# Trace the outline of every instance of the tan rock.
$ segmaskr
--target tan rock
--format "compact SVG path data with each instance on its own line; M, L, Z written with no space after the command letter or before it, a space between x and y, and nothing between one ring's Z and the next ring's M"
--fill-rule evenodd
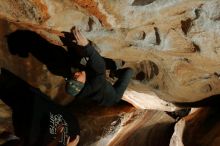
M136 93L133 95L144 95L134 101L135 97L125 100L138 107L148 109L172 111L178 108L172 103L181 102L192 102L199 101L220 93L220 62L219 58L220 54L220 5L219 0L174 0L170 1L160 0L119 0L115 1L97 0L21 0L17 1L11 0L2 0L0 3L0 19L5 21L0 21L0 66L10 69L31 84L39 88L53 99L58 102L65 104L69 102L72 98L65 94L63 78L55 76L38 60L30 55L26 58L21 58L10 53L7 47L5 35L17 29L26 29L35 31L50 42L57 45L62 46L59 36L63 36L62 31L68 31L74 26L79 26L82 32L99 47L101 55L115 59L121 59L126 62L125 66L131 66L134 70L134 75L128 91L125 93ZM121 142L117 134L122 133L129 126L114 134L110 139L115 139L109 144L120 144ZM142 112L138 120L142 125L146 113ZM212 137L214 146L220 139ZM154 95L150 100L145 100L149 95ZM89 142L101 142L93 139ZM129 129L127 132L122 139L129 133ZM152 102L150 106L145 103ZM217 132L214 129L211 133ZM143 101L144 105L139 104Z

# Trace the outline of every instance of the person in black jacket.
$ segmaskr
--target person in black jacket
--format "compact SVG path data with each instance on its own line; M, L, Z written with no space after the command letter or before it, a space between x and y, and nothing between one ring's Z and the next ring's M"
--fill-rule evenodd
M4 145L8 145L12 146L12 143L17 146L76 146L79 140L79 125L77 120L72 114L67 107L56 104L49 99L49 97L44 94L37 89L31 86L23 80L18 77L9 71L2 68L0 71L0 99L12 109L12 117L15 135L19 138L18 143L10 141Z
M67 46L69 51L74 52L71 54L76 55L81 59L86 60L86 65L82 68L77 68L73 73L73 78L67 79L67 83L66 88L67 92L73 96L77 99L83 101L92 100L97 101L100 105L109 106L116 104L120 101L131 79L134 71L130 68L125 68L115 71L115 74L118 79L113 85L106 80L106 69L107 69L104 58L100 56L96 50L86 38L80 32L77 28L73 28L72 32L75 38L72 43L76 43L79 47L73 47Z

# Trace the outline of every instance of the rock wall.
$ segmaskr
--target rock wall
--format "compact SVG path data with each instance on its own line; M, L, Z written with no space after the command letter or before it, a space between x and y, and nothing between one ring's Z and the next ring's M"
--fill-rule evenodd
M144 93L147 90L153 90L160 98L174 102L191 102L200 100L215 94L219 94L220 89L219 76L219 19L220 15L219 8L220 4L218 0L212 0L208 1L198 0L194 1L188 0L173 0L169 1L161 0L149 0L145 1L139 0L116 1L94 0L77 0L73 1L69 0L62 1L58 0L27 0L15 1L12 0L8 1L1 1L0 6L1 10L0 14L1 18L26 29L30 29L39 33L55 44L61 45L57 35L62 35L59 31L68 31L74 26L79 26L85 35L97 45L101 50L101 55L115 59L122 59L126 61L129 66L133 66L135 73L134 79L139 80L142 87L140 91ZM136 88L131 85L131 89Z
M76 104L72 110L79 120L81 130L80 141L79 145L85 146L94 145L98 146L109 145L115 146L116 145L132 145L134 144L156 146L160 143L168 145L173 131L174 120L172 118L162 111L157 111L139 110L126 103L122 103L112 107L101 107L93 104L85 105ZM63 77L58 76L50 72L46 65L36 58L32 53L28 53L26 57L22 57L17 54L12 54L11 50L8 48L6 38L7 34L14 30L14 26L11 26L7 21L0 21L0 44L1 48L0 50L1 66L8 69L42 91L50 96L52 100L64 104L72 98L65 93L64 86L64 81ZM4 132L13 132L10 108L0 101L0 144L3 144L5 141ZM47 54L47 48L43 48L44 54L45 52L50 59L52 54ZM26 35L18 36L26 39ZM160 138L159 142L154 140ZM136 141L138 136L140 140ZM166 109L166 105L165 108L163 106L162 109ZM42 51L39 47L39 52ZM64 48L60 49L64 51ZM154 107L156 110L158 107Z
M136 92L133 97L139 99L138 95L145 95L141 97L149 97L149 91L159 98L172 103L181 102L185 103L190 102L199 101L220 93L220 67L219 63L220 49L220 0L214 0L145 0L66 0L1 0L0 5L0 66L9 69L42 91L50 96L56 101L66 103L72 98L64 93L64 79L48 71L48 68L31 54L28 57L24 58L11 54L6 43L6 35L18 29L26 29L34 31L55 45L62 46L59 36L63 36L62 31L69 31L74 26L78 26L86 37L95 43L100 50L101 55L107 57L114 59L121 59L125 61L125 66L131 66L135 71L133 79L129 87L129 91ZM168 146L173 131L174 121L165 113L161 111L153 111L139 110L127 105L124 110L120 108L114 111L115 107L103 109L99 108L96 110L104 110L103 115L98 118L96 112L92 113L91 117L87 111L75 111L81 121L82 129L81 145L158 145L163 142ZM202 143L190 141L195 137L188 138L184 137L182 144L191 145L198 144L205 145L212 142L204 140ZM10 116L10 112L8 108L4 107L1 117L6 125ZM218 132L210 127L210 137L217 143ZM168 110L165 106L169 106L169 111L175 110L172 105L166 103L162 103L165 107L147 108L150 109ZM199 119L202 114L198 112L198 116L193 117L194 121L191 126L201 124L195 119ZM96 122L93 125L94 129L88 130L89 123L93 118ZM200 131L198 127L195 131L190 131L188 135L192 134L196 131ZM106 129L102 129L96 125L103 125ZM203 137L206 133L202 133L197 138ZM204 119L204 123L213 124ZM13 130L10 126L5 130ZM108 111L112 111L110 117ZM159 137L162 141L156 141ZM157 135L159 131L162 135ZM86 141L86 137L91 137ZM139 136L139 140L134 140ZM178 138L182 141L182 136Z

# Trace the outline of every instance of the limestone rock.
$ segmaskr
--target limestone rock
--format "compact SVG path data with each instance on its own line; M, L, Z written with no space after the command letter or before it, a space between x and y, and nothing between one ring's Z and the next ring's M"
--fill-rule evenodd
M55 44L62 45L57 35L62 35L60 31L68 31L74 26L79 26L85 35L99 47L103 56L115 59L119 59L123 58L130 66L136 66L142 61L150 61L155 60L159 73L163 77L151 84L152 79L147 82L143 83L143 88L141 92L145 92L146 89L154 90L156 85L162 85L161 89L153 91L161 98L173 102L191 102L201 100L219 92L219 78L213 75L220 70L218 65L219 59L219 23L218 19L219 11L218 7L219 3L217 0L205 1L200 0L196 1L185 0L177 1L178 0L168 1L161 0L153 1L136 1L132 0L126 1L100 1L93 0L83 1L79 0L75 1L67 0L64 2L57 0L45 0L39 1L29 0L20 2L5 1L0 3L1 9L0 14L1 18L9 21L17 26L35 31ZM206 91L206 86L212 87ZM136 72L146 72L144 70Z
M207 107L209 108L205 108L195 109L191 114L179 121L178 122L175 127L175 131L172 137L171 141L170 146L174 146L179 145L177 146L190 145L195 145L193 146L202 145L209 145L213 146L215 145L219 145L220 141L219 140L219 117L217 114L219 111L219 109L215 107Z
M9 69L31 84L50 96L55 101L65 104L72 100L70 96L66 95L64 89L64 81L62 77L56 76L47 69L49 68L30 53L25 59L11 54L6 43L6 35L18 29L26 29L34 31L39 34L50 42L59 46L63 46L58 36L63 36L62 31L69 31L74 26L78 26L86 37L95 43L100 50L100 55L114 59L121 59L125 61L125 66L129 66L133 68L135 73L132 81L128 89L137 95L145 94L144 98L155 94L156 100L152 99L153 106L139 106L139 107L157 110L172 111L178 109L174 104L181 102L187 103L199 101L220 93L220 67L219 63L220 49L220 5L219 0L172 0L168 1L164 0L119 0L115 1L97 0L21 0L17 1L13 0L1 0L0 5L0 66ZM113 127L114 134L110 136L111 141L107 138L95 138L88 142L96 144L105 143L128 145L122 139L126 137L131 138L130 144L138 143L140 145L147 141L132 141L134 136L129 135L129 129L123 137L118 136L120 129ZM142 123L145 119L148 112L140 112L140 119L133 120L141 123L143 127L132 127L138 129L135 136L139 136L141 129L149 126L147 120L145 124ZM163 125L158 130L166 131L170 124L165 124L165 129ZM160 114L163 112L152 112L152 117ZM131 103L136 106L140 105L133 99ZM213 145L218 142L218 138L213 139L212 135ZM108 119L108 128L114 120ZM121 127L123 130L133 126L128 124L129 126ZM153 105L159 101L159 106ZM149 132L143 135L148 137ZM139 102L140 104L141 98L137 97ZM160 120L156 119L154 125ZM165 119L167 119L166 115L162 114ZM210 132L216 133L215 129ZM207 144L206 139L203 143ZM119 119L117 114L114 115ZM122 116L126 117L126 113Z

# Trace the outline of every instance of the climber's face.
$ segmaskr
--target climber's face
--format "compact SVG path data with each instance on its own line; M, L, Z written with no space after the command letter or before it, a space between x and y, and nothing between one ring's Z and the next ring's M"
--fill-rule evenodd
M85 83L86 79L86 75L85 71L77 71L79 72L75 72L73 76L75 80L79 81L80 82Z

